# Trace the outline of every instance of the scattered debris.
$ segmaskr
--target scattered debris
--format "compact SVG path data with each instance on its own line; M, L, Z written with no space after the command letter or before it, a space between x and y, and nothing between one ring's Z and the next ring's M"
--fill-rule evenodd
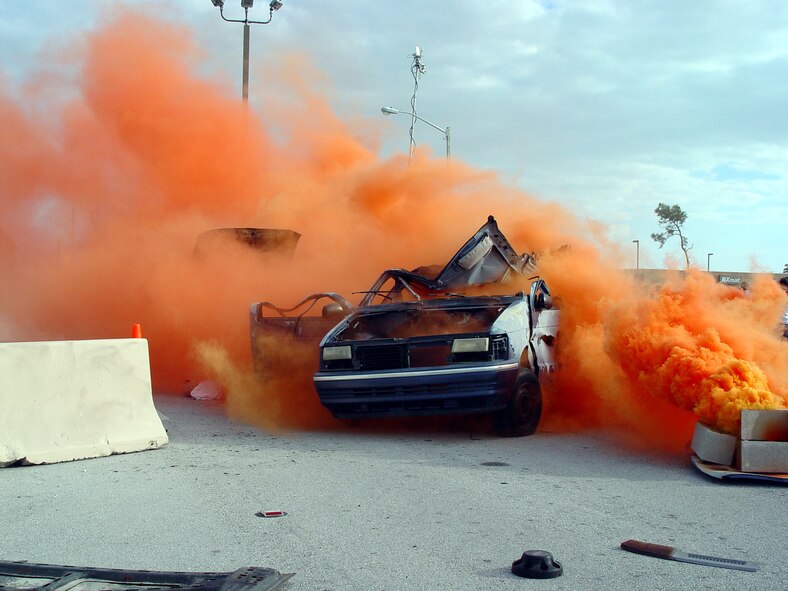
M266 518L273 518L286 516L288 514L284 511L280 510L273 510L269 511L263 511L255 513L256 516Z
M728 466L705 462L696 456L692 456L691 460L694 466L703 473L711 477L721 480L755 480L775 483L778 484L788 485L788 474L771 474L751 472L743 472L731 466Z
M630 552L663 559L684 562L701 565L732 569L753 572L758 570L759 566L757 563L749 561L716 557L684 552L680 551L673 547L644 542L631 539L621 543L620 547L625 550Z
M189 397L199 400L216 400L221 399L223 394L221 385L214 381L202 381L190 390Z
M530 550L523 553L520 559L513 562L511 569L512 573L520 577L535 579L547 579L559 577L564 573L561 564L554 559L550 552L541 550Z
M114 569L86 567L64 566L23 562L0 561L0 591L16 591L23 589L42 586L46 588L137 589L154 588L172 591L271 591L292 577L294 573L284 574L270 568L254 567L241 568L232 572L187 572Z

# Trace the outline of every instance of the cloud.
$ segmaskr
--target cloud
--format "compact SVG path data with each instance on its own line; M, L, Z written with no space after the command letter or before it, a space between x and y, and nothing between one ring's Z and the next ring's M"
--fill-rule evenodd
M764 180L769 181L780 180L782 177L777 174L767 172L752 170L745 170L739 169L726 163L715 166L712 170L691 172L691 176L698 178L721 182L734 181L760 181Z

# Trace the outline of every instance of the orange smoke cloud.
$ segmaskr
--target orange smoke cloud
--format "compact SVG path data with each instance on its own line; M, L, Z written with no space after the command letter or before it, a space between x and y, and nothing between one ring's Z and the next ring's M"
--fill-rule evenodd
M250 372L248 305L262 299L288 305L314 291L336 291L346 295L367 288L382 269L443 263L492 212L518 250L542 253L541 272L562 302L561 373L548 388L548 427L616 426L644 436L684 442L695 415L730 431L738 408L748 405L782 405L785 400L785 347L771 334L768 317L778 318L782 295L765 281L753 287L753 298L744 301L700 274L653 294L615 269L619 261L598 225L575 219L558 205L543 203L499 182L496 175L417 151L409 168L404 156L379 160L372 142L361 142L314 88L319 76L302 56L290 57L278 72L266 71L266 91L288 97L266 106L277 122L276 131L228 88L198 76L199 56L186 29L176 32L141 13L125 12L87 37L84 53L65 52L61 59L80 72L75 81L64 77L16 89L0 86L0 115L4 131L0 139L0 260L5 274L0 290L0 338L12 340L128 337L132 323L141 323L149 343L155 389L178 393L186 382L216 377L228 391L228 412L267 427L326 428L335 424L320 406L308 380L318 352L299 351L297 346L269 348L285 369L261 387ZM288 228L302 234L293 260L264 260L240 244L197 258L192 253L198 234L219 227ZM374 138L375 124L358 120L355 125Z
M775 292L778 286L767 278L760 280L757 299L753 301L737 289L715 284L709 275L693 270L682 284L663 286L655 300L640 303L634 314L620 314L610 320L613 337L610 344L611 351L629 380L647 391L694 413L703 423L732 434L738 434L741 409L784 408L786 403L785 379L786 375L785 344L771 338L775 330L775 319L779 317L779 306L768 306L759 314L758 307L763 306L764 290ZM754 350L746 340L762 343L762 349Z
M621 273L605 271L598 254L581 249L577 252L564 252L542 263L543 273L561 296L562 310L559 358L561 367L550 403L557 411L552 419L557 429L573 420L609 427L619 427L651 446L679 450L690 438L695 419L732 435L738 432L740 410L747 408L784 408L788 399L788 344L777 338L777 323L785 298L774 280L767 276L759 278L751 296L746 296L741 290L716 284L710 275L694 270L683 277L678 273L666 285L649 287Z

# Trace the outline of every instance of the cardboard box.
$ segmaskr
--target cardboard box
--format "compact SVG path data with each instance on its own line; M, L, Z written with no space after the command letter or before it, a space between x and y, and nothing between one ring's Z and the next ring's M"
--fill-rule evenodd
M699 458L707 462L725 465L732 465L734 461L736 451L737 437L719 432L708 427L697 421L691 444L691 448Z
M741 410L741 432L740 439L750 441L788 441L788 409L781 409L777 410Z
M788 442L770 441L752 441L742 440L737 452L738 460L738 465L741 471L746 472L781 473L788 473Z

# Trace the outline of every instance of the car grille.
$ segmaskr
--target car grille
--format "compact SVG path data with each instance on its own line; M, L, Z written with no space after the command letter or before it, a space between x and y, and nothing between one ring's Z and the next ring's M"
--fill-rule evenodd
M356 355L359 369L364 370L372 370L397 369L407 367L407 349L405 345L383 345L381 346L361 346L356 349Z
M448 344L425 346L413 346L409 348L408 357L409 367L413 368L422 367L434 367L447 365L451 359L451 346Z

